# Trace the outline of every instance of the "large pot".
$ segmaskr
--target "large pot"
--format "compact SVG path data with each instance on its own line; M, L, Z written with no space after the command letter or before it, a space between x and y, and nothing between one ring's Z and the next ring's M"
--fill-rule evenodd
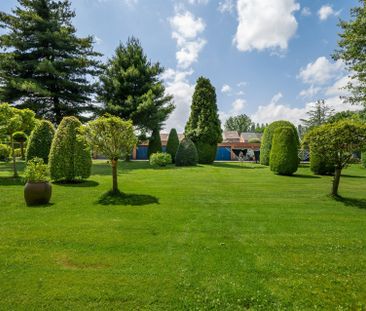
M24 191L24 196L26 203L28 206L41 205L48 204L50 200L52 192L52 187L50 183L49 182L45 182L35 183L28 182L25 186Z

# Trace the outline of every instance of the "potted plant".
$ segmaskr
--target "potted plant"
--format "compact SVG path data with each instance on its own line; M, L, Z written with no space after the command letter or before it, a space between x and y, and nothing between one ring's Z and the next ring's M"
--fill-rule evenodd
M24 190L24 196L27 206L41 205L49 203L51 196L52 192L52 188L49 182L49 171L48 167L41 158L35 158L29 161L28 161L25 173L26 184Z

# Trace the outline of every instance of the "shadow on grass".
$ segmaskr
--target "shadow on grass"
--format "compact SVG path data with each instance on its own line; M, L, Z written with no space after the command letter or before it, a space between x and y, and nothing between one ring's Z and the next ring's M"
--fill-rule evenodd
M48 203L46 204L30 205L26 205L26 207L34 209L32 208L46 208L50 207L54 205L54 203Z
M356 175L352 175L342 174L342 177L351 178L358 179L362 179L366 178L366 176Z
M217 167L227 168L236 169L263 169L267 167L259 164L253 163L241 163L237 162L229 163L224 163L216 162L212 164L214 165L212 166Z
M0 177L0 186L10 186L21 185L25 185L25 184L24 180L20 177Z
M159 204L159 199L155 197L150 195L132 194L126 194L122 192L119 192L115 193L111 191L109 191L101 196L97 203L103 205L125 205L140 206L152 204Z
M342 203L346 206L355 207L363 209L366 209L366 199L362 199L348 198L340 196L335 196L334 199L335 200Z
M295 174L290 177L300 178L309 179L315 179L313 178L317 179L321 178L320 176L312 175L299 174Z
M87 187L96 187L100 184L98 182L91 180L87 180L83 181L75 181L71 182L61 181L53 182L53 184L65 187L76 187L80 188Z

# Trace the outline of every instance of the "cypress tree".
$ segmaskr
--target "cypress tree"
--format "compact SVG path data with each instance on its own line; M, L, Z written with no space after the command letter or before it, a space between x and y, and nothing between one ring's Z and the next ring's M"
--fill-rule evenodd
M199 160L199 163L212 163L216 157L217 144L222 141L222 132L220 120L218 114L218 110L216 102L216 94L215 89L211 84L210 80L201 76L197 81L192 100L191 113L185 128L185 135L193 141L197 148Z
M158 130L154 130L151 135L150 140L149 138L148 153L148 154L149 159L151 155L158 152L162 152L162 146L161 141L160 134Z
M295 132L294 132L292 127L280 127L275 130L273 137L273 141L270 156L270 169L275 173L281 175L291 175L297 171L298 166L299 162L298 155L298 143Z
M173 163L175 162L175 158L179 145L179 138L177 132L175 128L172 128L170 132L168 138L166 149L166 152L171 155Z
M101 55L93 51L93 37L80 38L76 36L76 30L72 23L72 19L76 14L70 9L71 4L69 0L18 0L19 6L13 10L11 15L0 11L0 27L8 30L6 34L0 35L0 46L4 51L0 56L0 100L7 102L16 102L19 108L31 108L38 116L46 118L58 124L64 116L72 115L79 116L86 112L93 111L94 107L91 103L91 96L95 91L95 85L91 83L89 78L99 74L99 63L95 58Z

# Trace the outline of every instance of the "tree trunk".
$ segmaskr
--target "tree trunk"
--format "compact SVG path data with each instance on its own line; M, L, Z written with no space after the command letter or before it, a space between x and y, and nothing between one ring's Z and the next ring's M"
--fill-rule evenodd
M112 189L113 193L117 193L118 191L118 186L117 175L118 159L112 159L111 164L112 162L112 171L113 185Z
M12 153L13 169L13 177L15 178L19 177L18 176L16 165L16 159L14 149L15 149L14 146L14 141L12 136L12 134L10 138Z
M333 180L332 189L332 193L331 191L332 196L338 196L338 190L340 181L341 173L342 169L340 168L336 168Z

